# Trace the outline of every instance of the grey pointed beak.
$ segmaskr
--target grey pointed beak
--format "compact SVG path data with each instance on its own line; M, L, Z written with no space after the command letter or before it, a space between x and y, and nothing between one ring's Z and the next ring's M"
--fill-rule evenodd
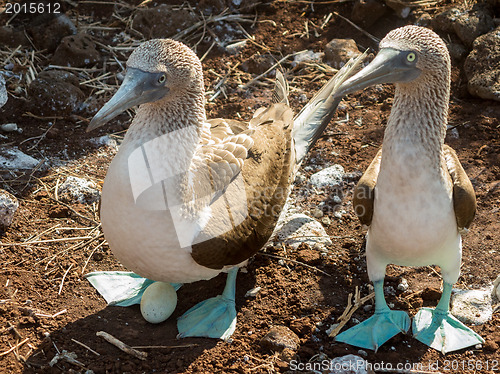
M156 74L142 71L134 68L128 68L126 75L123 82L118 90L114 95L99 111L92 119L86 131L89 132L103 125L128 109L138 105L157 100L164 96L168 90L164 86L160 87L154 85Z
M334 96L339 97L362 90L370 86L385 83L389 83L408 82L415 79L420 75L421 71L412 64L411 65L406 62L406 58L407 52L397 50L390 48L385 48L380 50L374 59L363 69L349 79L345 81L342 85L336 92Z

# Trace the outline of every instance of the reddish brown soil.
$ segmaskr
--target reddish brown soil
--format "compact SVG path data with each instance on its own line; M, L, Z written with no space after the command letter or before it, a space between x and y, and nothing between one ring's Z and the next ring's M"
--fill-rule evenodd
M55 373L84 372L89 369L96 373L150 373L154 372L227 373L264 373L287 372L291 358L304 362L318 360L320 352L331 358L351 353L358 354L358 349L333 342L324 331L344 312L349 294L359 285L362 295L368 294L363 231L350 206L353 182L345 185L343 205L347 212L340 221L327 211L332 223L326 227L333 240L326 258L307 246L295 251L288 248L268 248L251 259L247 272L239 272L237 298L238 324L231 342L192 338L177 340L175 319L203 298L218 295L224 286L225 276L184 286L178 292L179 302L175 313L168 321L158 325L150 325L141 318L138 306L127 308L109 307L81 275L90 271L121 269L106 244L96 249L102 237L89 243L85 240L21 245L22 241L97 236L92 230L98 220L96 206L72 204L68 207L55 202L55 186L69 175L85 176L101 183L114 152L94 146L87 140L97 135L84 133L86 122L73 117L55 119L55 129L40 141L27 139L40 136L48 129L48 120L22 116L26 109L22 95L10 96L8 102L0 111L3 123L15 122L25 130L22 134L9 135L9 142L31 155L62 158L66 151L72 161L59 170L2 173L3 187L18 196L20 206L13 224L0 238L3 243L13 243L0 249L2 264L0 272L0 353L28 338L26 343L0 358L0 373ZM450 123L458 129L459 137L446 140L455 149L474 185L478 200L478 212L469 234L464 239L462 274L456 287L477 288L491 283L499 273L500 189L500 103L475 99L467 94L460 64L454 64ZM302 3L275 2L254 8L257 19L275 21L243 25L256 39L234 57L214 49L204 61L207 89L211 89L235 62L245 62L266 45L276 58L301 49L320 51L331 38L353 37L361 47L375 47L370 40L335 15L319 34L301 37L306 19L320 26L325 16L334 10L349 18L352 3L323 5ZM388 87L382 90L370 89L349 98L314 149L305 165L341 164L347 172L364 171L381 144L393 89ZM482 347L463 350L446 356L421 344L410 336L398 335L374 353L369 351L366 359L372 363L422 363L428 371L438 368L425 366L437 362L441 372L466 373L493 373L500 370L500 315L496 313L486 325L471 327L487 341ZM413 315L421 305L437 305L441 278L433 267L409 268L392 266L388 270L386 284L396 288L402 276L408 280L411 290L386 296L389 302ZM229 78L226 88L227 99L222 95L207 105L209 117L249 118L257 107L269 102L271 85L254 85L245 93ZM287 325L300 337L300 346L295 356L275 354L261 347L260 340L272 325ZM293 69L291 104L296 111L300 110L299 96L304 92L309 99L330 74L312 82L321 73L311 66ZM164 348L144 348L149 357L144 362L120 351L95 334L99 331L106 331L132 346L160 346ZM390 13L367 30L381 39L388 30L406 23ZM95 5L95 22L105 26L112 23L124 26L111 17L109 7ZM62 350L75 353L83 367L62 361L50 368L49 361ZM129 119L124 115L97 134L120 131ZM300 203L310 211L326 197L318 194ZM246 291L258 285L262 289L255 298L245 298ZM361 308L353 315L361 321L372 315ZM104 43L110 42L111 34L103 32L95 36ZM264 253L299 261L281 263ZM198 53L201 57L212 41L199 46ZM68 15L75 20L77 10L68 10ZM100 354L95 354L76 342L83 343ZM59 231L43 232L59 224ZM345 118L348 112L349 123L335 122ZM90 14L88 10L80 9L80 14ZM0 24L9 19L1 15ZM251 75L242 75L247 82ZM491 370L496 359L496 371Z

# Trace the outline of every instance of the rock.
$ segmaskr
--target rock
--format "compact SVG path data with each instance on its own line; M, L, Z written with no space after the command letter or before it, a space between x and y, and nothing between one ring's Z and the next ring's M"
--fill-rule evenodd
M399 290L404 292L408 290L409 289L409 285L406 279L404 278L403 277L397 287L398 289Z
M53 55L51 62L55 65L77 67L84 67L93 65L101 60L101 57L99 53L96 49L95 44L90 36L85 34L77 34L64 37Z
M54 52L63 38L69 35L73 35L77 33L77 29L71 20L64 14L57 15L43 14L34 19L27 31L31 36L36 47L41 50L45 50L50 53Z
M6 87L6 83L4 78L2 74L0 74L0 108L7 102L8 98L7 90Z
M282 222L279 222L275 232L277 233L274 239L275 241L287 243L296 249L300 244L305 243L314 248L316 244L323 248L327 245L331 245L332 243L328 235L323 227L319 222L304 214L297 213L286 217Z
M24 153L16 148L12 148L0 147L0 169L21 170L28 169L32 169L39 164L39 160L36 159Z
M333 39L325 46L325 61L333 67L339 69L345 65L351 58L356 58L361 54L357 47L356 42L352 39Z
M450 33L454 33L454 24L459 17L466 13L466 12L460 10L456 8L451 8L439 13L432 19L431 23L432 27L436 30Z
M478 325L483 324L491 320L493 311L492 307L491 288L486 289L472 290L462 290L454 289L454 293L451 300L451 313L462 322L466 324L471 324Z
M500 274L495 280L493 283L492 296L492 297L497 299L497 301L500 301Z
M266 55L254 54L247 60L242 63L242 70L249 73L258 75L263 73L274 65L274 60L272 56Z
M457 35L467 47L471 47L476 38L492 30L495 26L492 16L489 13L485 8L477 7L475 6L472 10L456 18L455 22L453 24L453 29Z
M470 94L486 99L490 99L500 101L500 26L497 29L479 37L473 42L473 49L466 59L464 64L464 68L468 81L468 90Z
M447 43L447 45L451 58L457 61L461 61L462 60L467 56L468 52L466 48L461 44L457 43Z
M65 181L59 188L58 193L60 199L65 202L69 203L73 203L90 204L97 201L100 197L100 193L95 183L91 181L85 179L72 176L69 176Z
M146 39L159 38L164 38L172 36L194 24L197 20L196 16L191 12L185 9L178 9L178 7L164 4L153 8L139 10L135 16L132 23L132 27L143 34Z
M362 26L367 27L371 26L373 24L380 18L384 15L387 9L386 5L382 2L378 0L356 0L354 4L351 16L352 21Z
M342 187L343 184L344 168L340 165L337 164L330 167L324 169L312 175L309 180L309 183L313 186L317 188L325 188L334 189Z
M104 135L99 137L90 139L90 142L98 146L105 146L117 151L118 149L118 145L116 139L108 135Z
M0 229L3 230L10 226L13 220L15 212L16 212L19 206L19 203L16 197L8 192L0 189Z
M291 330L285 326L273 326L265 335L260 342L262 347L274 351L281 351L285 349L289 349L295 351L298 349L300 341L299 337Z
M430 26L432 21L432 16L431 18L430 14L424 12L424 13L421 14L417 20L416 19L415 25L423 27L428 27Z
M395 12L399 17L404 19L408 17L411 11L411 8L407 5L405 4L405 0L385 0L386 5L395 11ZM412 1L406 0L407 3L410 3Z
M261 289L261 287L256 287L251 289L246 292L245 297L256 297L259 292Z
M80 90L77 77L71 73L58 70L50 70L41 72L36 79L32 82L28 88L28 94L30 98L31 111L36 114L47 116L53 115L62 116L69 115L80 109L85 97L84 93Z
M310 50L295 55L292 64L293 67L302 63L312 63L321 61L322 57L323 57L324 53L320 52L314 52Z
M368 374L366 368L368 363L361 357L356 355L351 354L340 357L337 357L330 361L328 366L330 368L322 373L329 374Z
M26 36L23 28L15 28L9 25L0 27L0 39L4 45L12 48L16 48L21 45L22 46L30 46L29 41Z
M8 123L6 124L2 124L0 127L1 130L5 132L11 132L18 131L18 128L16 123Z

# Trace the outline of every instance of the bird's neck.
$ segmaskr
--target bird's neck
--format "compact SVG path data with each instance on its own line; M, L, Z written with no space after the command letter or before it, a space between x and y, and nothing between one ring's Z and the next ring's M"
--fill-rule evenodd
M139 107L135 117L125 137L124 142L144 143L162 136L168 134L176 133L183 134L188 137L181 143L188 143L193 142L198 145L199 135L203 125L206 121L205 102L203 87L200 87L185 91L180 95L171 96L166 99L160 100L156 102L144 104Z
M411 154L412 159L417 155L430 167L438 171L441 166L441 155L446 131L449 96L450 90L448 80L443 76L439 85L434 82L424 81L420 84L397 84L393 105L384 138L384 155L403 157L405 153Z

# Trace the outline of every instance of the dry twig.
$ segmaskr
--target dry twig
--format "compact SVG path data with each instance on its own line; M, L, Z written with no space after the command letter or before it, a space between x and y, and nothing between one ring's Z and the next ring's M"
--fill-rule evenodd
M103 331L100 331L96 333L96 335L101 337L111 344L114 345L122 351L135 357L142 360L146 360L147 356L147 353L145 352L138 351L119 340L111 335Z

